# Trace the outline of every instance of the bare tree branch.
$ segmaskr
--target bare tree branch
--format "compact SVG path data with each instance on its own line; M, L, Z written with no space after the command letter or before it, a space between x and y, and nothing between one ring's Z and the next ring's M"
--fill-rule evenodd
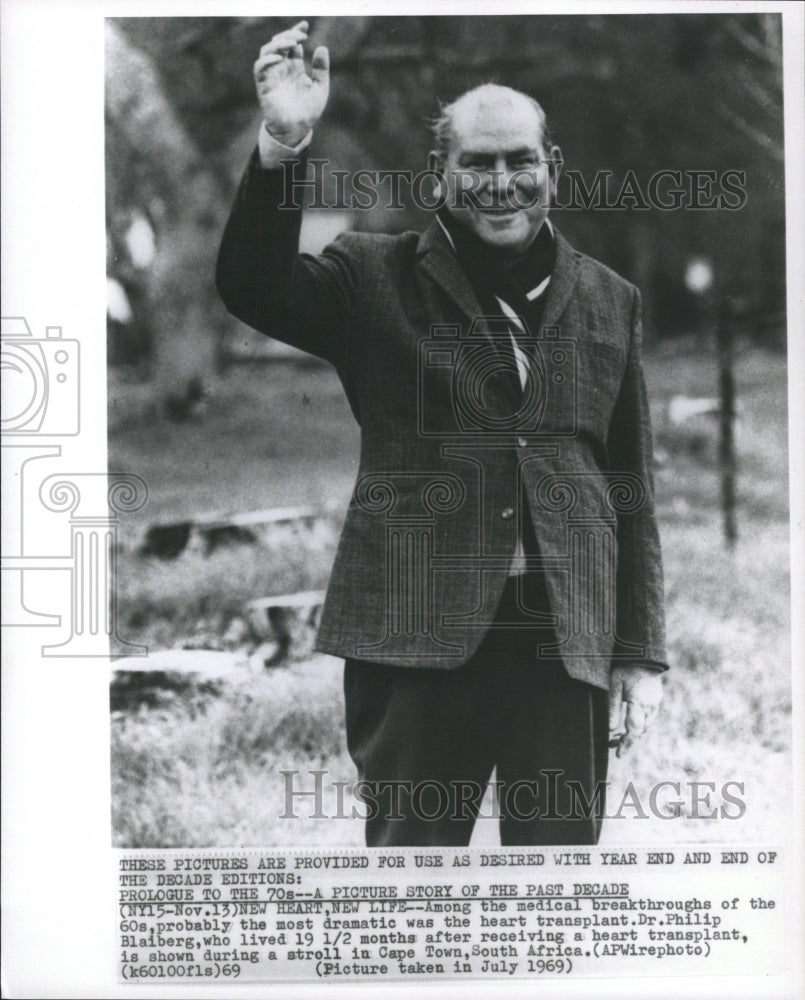
M718 100L713 104L718 112L744 135L760 146L769 154L780 162L784 162L784 150L783 146L766 133L751 124L743 117L727 106L725 102Z
M782 53L774 46L764 44L735 20L728 20L724 26L725 32L747 52L760 59L765 63L778 71L782 69Z
M744 66L738 65L734 70L744 89L757 103L762 109L780 119L782 118L782 94L763 87L753 73Z

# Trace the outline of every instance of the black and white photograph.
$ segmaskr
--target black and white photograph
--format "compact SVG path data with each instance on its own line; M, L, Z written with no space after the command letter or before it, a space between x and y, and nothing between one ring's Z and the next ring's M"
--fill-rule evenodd
M747 839L775 830L781 779L790 772L790 731L784 156L781 17L775 14L110 19L107 24L106 155L109 269L109 470L143 477L149 502L122 523L117 595L121 634L149 651L117 662L112 684L113 839L117 847L364 844L376 846L579 844Z
M796 997L805 975L795 940L802 924L802 453L803 6L772 3L448 5L414 9L323 4L312 10L79 0L62 5L3 3L3 502L4 996L154 996L189 989L270 997L291 989L475 992L681 996L704 982L730 996Z

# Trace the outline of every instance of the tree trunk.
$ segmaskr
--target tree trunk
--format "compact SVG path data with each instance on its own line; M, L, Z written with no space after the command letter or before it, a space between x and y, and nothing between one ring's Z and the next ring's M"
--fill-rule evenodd
M149 56L134 47L113 24L107 21L106 50L106 111L142 162L138 176L146 178L144 189L127 195L133 202L140 197L156 228L156 251L147 273L146 284L152 320L154 389L159 402L184 399L189 385L209 382L215 376L218 334L225 317L214 288L214 264L219 236L225 219L225 200L219 179L194 142L165 95L157 72Z

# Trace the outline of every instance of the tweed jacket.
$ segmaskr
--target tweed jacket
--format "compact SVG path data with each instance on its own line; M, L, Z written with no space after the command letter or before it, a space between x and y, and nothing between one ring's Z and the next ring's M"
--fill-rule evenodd
M343 233L317 257L297 253L301 209L291 208L290 173L262 169L255 151L238 191L218 255L217 288L231 314L256 329L333 363L361 429L360 467L335 559L318 633L317 648L334 655L410 667L455 668L467 661L494 620L527 508L538 546L529 555L532 570L543 574L549 607L525 608L535 624L535 654L559 656L572 677L606 689L613 662L648 662L664 667L664 606L660 547L654 513L651 434L641 359L640 297L637 289L602 264L578 252L557 232L556 259L539 330L528 331L530 373L526 389L500 375L510 363L508 324L483 314L472 288L436 220L425 232L393 236Z

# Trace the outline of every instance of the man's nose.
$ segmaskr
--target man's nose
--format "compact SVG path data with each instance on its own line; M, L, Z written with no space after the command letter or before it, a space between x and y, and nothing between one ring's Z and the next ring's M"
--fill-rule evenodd
M497 161L487 174L486 183L487 190L492 197L501 200L508 200L516 183L516 173L503 158Z
M494 164L488 176L488 188L493 195L497 195L501 197L505 197L507 193L510 176L505 159L498 159Z

